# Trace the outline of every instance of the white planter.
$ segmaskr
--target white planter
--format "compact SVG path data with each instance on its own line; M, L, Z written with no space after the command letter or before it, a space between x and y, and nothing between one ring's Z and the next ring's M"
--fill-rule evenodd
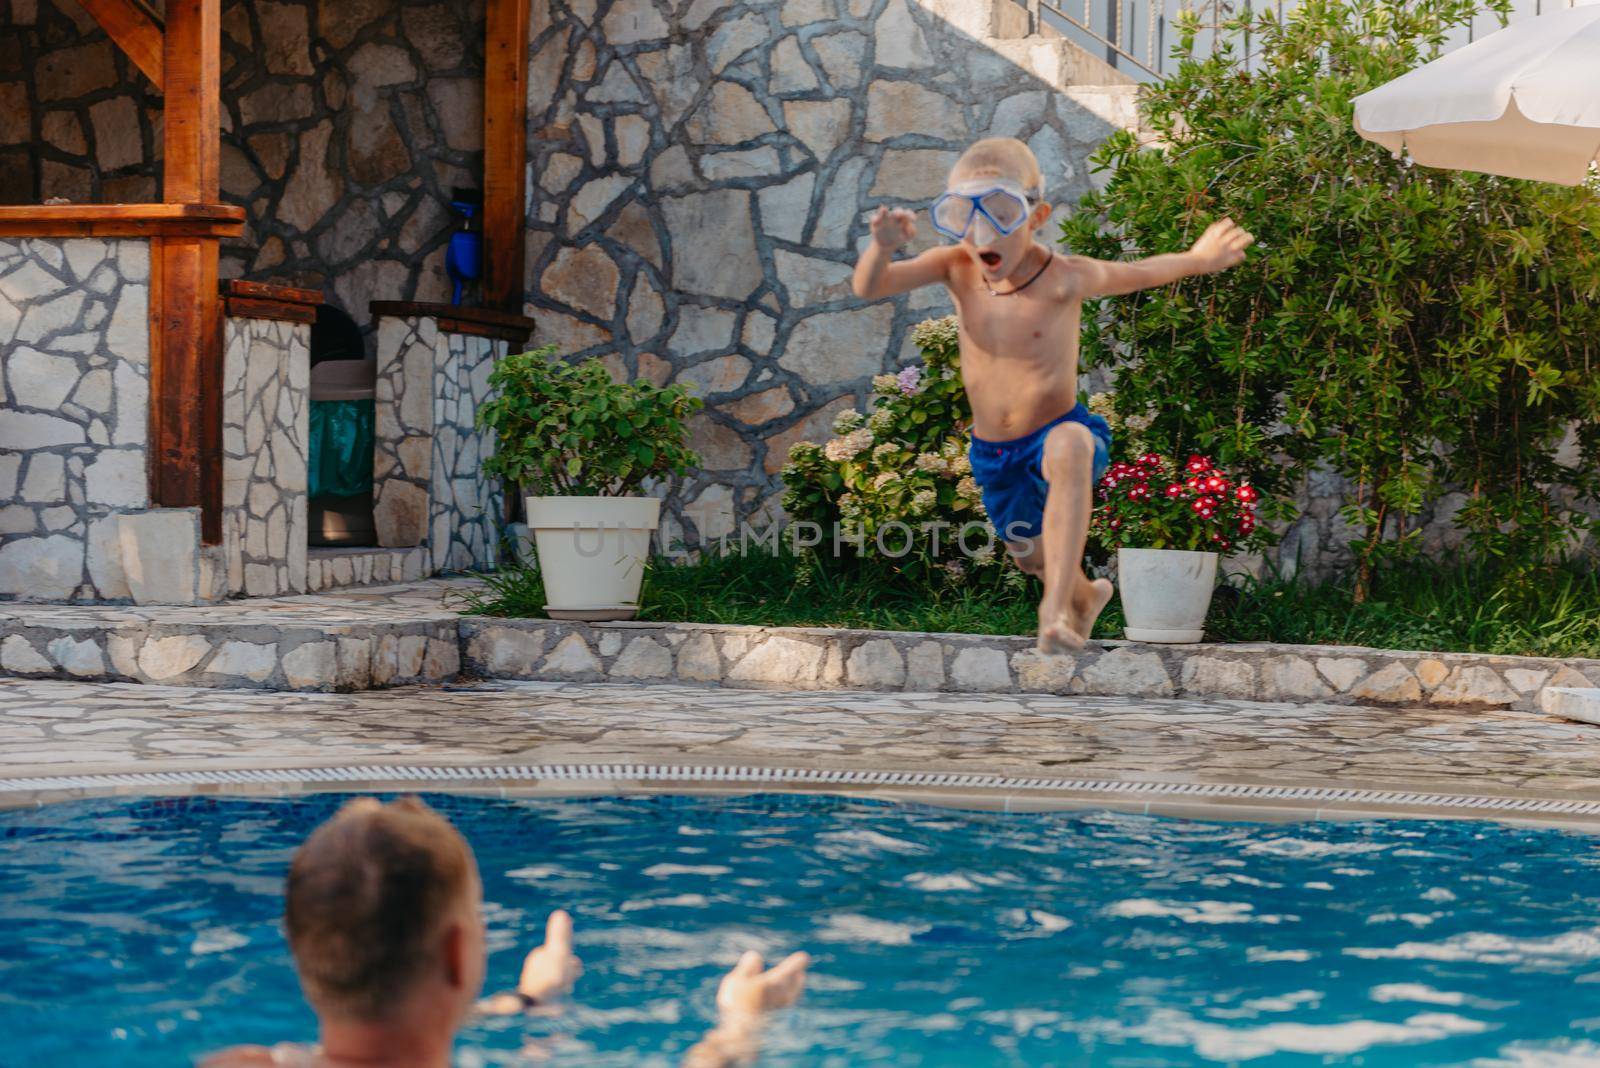
M1125 636L1130 640L1157 643L1193 643L1203 640L1205 620L1215 587L1219 556L1213 552L1120 548L1118 552L1118 583L1126 620Z
M552 618L598 621L632 618L635 614L652 533L659 525L660 500L652 497L526 497L528 525L532 531L548 604L544 607Z

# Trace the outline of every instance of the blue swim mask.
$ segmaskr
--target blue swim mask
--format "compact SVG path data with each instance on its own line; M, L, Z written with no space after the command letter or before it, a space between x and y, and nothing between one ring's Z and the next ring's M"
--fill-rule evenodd
M1018 230L1029 217L1032 206L1026 191L1019 184L1001 179L978 179L959 184L936 199L930 209L934 229L953 240L962 240L971 231L977 246L987 245Z

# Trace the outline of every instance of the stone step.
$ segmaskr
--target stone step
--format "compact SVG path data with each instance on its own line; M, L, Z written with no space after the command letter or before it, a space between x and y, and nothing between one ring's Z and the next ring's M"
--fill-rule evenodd
M974 40L976 44L1030 73L1044 83L1060 89L1076 86L1119 86L1132 90L1137 85L1133 79L1071 41L1053 32L1031 32L1028 8L1011 0L915 0L924 11Z
M1557 687L1552 685L1541 692L1541 708L1552 715L1587 723L1600 725L1600 688Z
M1321 705L1374 705L1539 712L1543 695L1556 689L1600 685L1600 661L1378 650L1352 647L1255 644L1152 645L1119 641L1096 642L1071 656L1040 656L1029 637L635 622L594 624L465 616L461 621L463 671L472 676L497 679L694 683L753 689L1008 693L1165 698L1219 698Z
M0 674L33 678L49 677L110 682L132 682L209 688L302 691L356 690L452 680L460 673L458 615L445 602L464 583L440 580L403 586L376 587L297 597L247 599L202 606L125 606L9 605L0 610Z
M361 690L468 678L589 682L668 682L750 689L1037 694L1252 700L1307 705L1391 705L1445 710L1496 709L1557 715L1600 723L1600 661L1261 644L1161 646L1107 640L1068 656L1040 656L1028 637L639 622L589 624L462 615L476 580L433 580L412 584L353 589L308 596L233 601L218 605L140 607L12 605L0 609L0 675L219 688L300 691Z

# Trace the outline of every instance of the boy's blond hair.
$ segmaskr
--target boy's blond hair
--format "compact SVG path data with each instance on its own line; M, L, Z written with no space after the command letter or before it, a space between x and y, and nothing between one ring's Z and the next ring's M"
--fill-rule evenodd
M1027 145L1016 138L986 138L976 142L967 149L952 168L951 176L1008 178L1019 182L1025 190L1037 196L1042 194L1042 173L1036 158Z

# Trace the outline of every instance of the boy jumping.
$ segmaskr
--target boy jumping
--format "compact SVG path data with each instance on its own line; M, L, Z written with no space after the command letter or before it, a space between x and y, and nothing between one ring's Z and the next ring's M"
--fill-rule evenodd
M928 250L908 260L892 263L892 256L916 235L912 212L880 208L871 221L872 241L860 255L853 277L855 295L874 301L937 282L949 289L958 315L961 371L973 414L970 462L991 522L1021 569L1042 579L1044 591L1039 608L1038 648L1047 654L1082 648L1113 591L1109 580L1089 580L1081 568L1096 483L1109 464L1110 428L1078 403L1077 381L1081 303L1086 299L1126 294L1238 265L1254 237L1227 218L1213 223L1188 252L1160 255L1133 262L1112 262L1058 254L1034 239L1052 209L1041 201L1042 177L1033 153L1018 139L979 140L962 155L948 176L947 191L932 206L934 229L959 243Z

